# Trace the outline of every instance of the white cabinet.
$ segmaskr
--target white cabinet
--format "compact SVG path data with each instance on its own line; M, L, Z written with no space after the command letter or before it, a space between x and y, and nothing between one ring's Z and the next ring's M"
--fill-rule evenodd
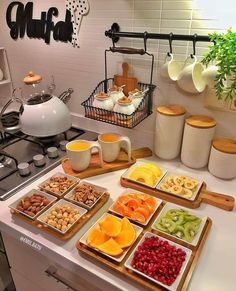
M5 84L9 84L11 83L11 79L9 67L7 58L6 51L4 48L0 47L0 76L2 71L3 75L3 78L0 78L0 86Z
M62 260L61 265L55 263L49 258L42 255L37 251L4 233L2 235L9 261L13 278L17 291L46 291L50 290L65 291L71 290L88 291L99 291L100 289L94 286L91 282L87 282L74 268L74 273L62 267L63 261Z

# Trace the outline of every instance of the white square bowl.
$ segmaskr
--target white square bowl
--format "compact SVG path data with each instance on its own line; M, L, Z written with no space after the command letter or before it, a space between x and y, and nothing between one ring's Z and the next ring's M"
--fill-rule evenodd
M171 203L166 203L154 222L151 227L152 229L161 233L165 233L167 235L171 238L172 237L179 240L189 244L195 246L198 244L200 237L206 223L207 219L207 217L205 216L199 215L197 211L190 210L187 208L182 207L178 205ZM166 212L170 210L171 209L182 209L188 211L188 212L190 215L194 215L198 217L202 220L200 224L199 229L192 242L190 242L168 233L160 230L155 227L155 224L160 222L161 218Z
M38 217L37 218L38 221L43 224L51 228L57 232L61 234L64 234L70 230L74 225L76 223L81 219L83 215L87 213L87 210L70 202L63 199L60 199L58 202L53 205L46 211ZM67 205L73 208L74 209L78 210L80 215L78 219L74 221L74 223L68 228L64 231L62 231L51 225L45 222L44 220L50 213L54 209L59 206L63 206L61 205Z
M122 178L124 178L131 181L145 186L151 188L155 189L157 185L162 179L165 175L167 171L167 170L162 167L159 166L158 164L147 160L146 162L144 161L138 161L130 167L122 174ZM129 175L135 168L136 167L140 165L144 164L146 163L150 163L155 164L159 167L160 167L161 171L162 171L162 175L158 178L155 184L156 185L151 186L144 183L140 181L134 180L129 177Z
M146 232L135 248L132 252L128 259L127 259L125 263L125 267L142 276L161 286L165 287L168 290L173 291L177 290L178 286L186 268L190 259L192 252L191 250L178 244L168 240L155 234L148 232ZM133 259L134 255L135 252L138 248L144 241L146 237L157 237L162 240L167 241L171 245L181 249L186 253L185 261L183 263L179 274L176 279L171 286L166 285L147 275L131 266L131 263Z
M47 193L34 189L32 189L19 199L16 200L16 201L9 205L9 208L13 210L14 212L19 213L33 220L37 217L49 207L50 207L50 205L54 203L57 199L56 197ZM47 198L48 198L49 202L49 204L47 205L42 209L34 216L31 216L22 211L18 210L17 207L21 201L22 200L27 197L29 197L33 195L34 194L38 194L42 195Z
M195 200L198 193L199 192L202 185L202 181L199 181L196 179L189 176L184 173L180 172L167 171L167 172L161 181L159 181L156 187L156 189L161 190L159 191L165 192L169 194L177 196L182 198L185 199L193 201ZM162 190L160 187L162 183L165 183L170 176L175 176L173 177L180 176L185 176L192 180L194 180L198 181L198 183L198 184L192 191L193 195L189 198L187 198L180 194L176 194L172 192Z
M88 231L84 234L80 240L80 244L81 243L103 255L108 257L116 262L120 263L124 258L127 253L132 246L132 245L124 250L121 255L116 257L114 256L109 255L103 252L98 249L94 248L87 243L87 238L89 233L92 229L98 225L98 223L108 215L114 216L111 214L106 213L101 216L98 221L96 221ZM143 230L143 228L136 225L132 224L136 232L136 238L134 242L132 243L134 243L142 232ZM121 220L121 218L115 217L119 220Z
M99 186L92 183L90 183L84 180L81 180L78 185L77 185L70 191L64 196L64 200L65 199L69 201L85 208L89 210L95 206L104 194L104 193L108 191L107 189ZM85 203L77 201L72 199L72 197L76 191L75 191L78 186L83 185L83 184L88 185L94 188L96 191L101 193L101 194L94 203L90 206L85 204Z
M80 180L79 178L75 177L59 172L53 175L49 178L38 185L38 187L41 191L46 192L50 194L54 195L60 198L61 197L66 193L70 191ZM66 177L74 183L72 185L62 193L57 193L50 190L45 189L43 186L50 181L51 177L52 178L55 177Z
M110 205L109 211L123 217L124 216L120 213L114 210L114 206L119 197L124 196L128 194L129 193L135 193L143 195L144 194L149 196L155 199L156 203L156 205L155 210L151 213L149 217L144 224L127 216L128 219L132 221L141 225L146 226L157 210L160 205L161 205L162 201L162 200L150 195L143 192L142 192L128 188L122 192L120 196L115 200L111 206Z

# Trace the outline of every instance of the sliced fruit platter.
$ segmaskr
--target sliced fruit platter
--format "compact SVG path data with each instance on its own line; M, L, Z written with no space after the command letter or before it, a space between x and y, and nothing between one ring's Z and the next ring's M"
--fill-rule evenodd
M202 184L198 180L183 174L178 174L170 172L167 172L165 176L159 184L158 182L157 189L176 195L186 199L193 200L194 200Z
M104 214L82 237L76 244L77 249L81 252L113 269L130 278L144 287L149 290L163 290L163 288L173 291L176 290L180 291L183 287L188 285L206 239L212 223L210 218L201 216L196 212L155 198L150 199L150 195L129 189L126 189L114 202L109 209L109 212ZM132 211L137 212L141 215L146 218L141 227L128 221L131 220L135 223L141 224L136 215L132 215ZM148 203L153 212L149 212L149 217L145 216L146 212L138 209ZM123 216L121 218L115 215Z
M138 226L133 224L125 217L121 219L111 214L105 213L84 235L79 242L87 246L117 262L121 262L124 258L130 247L135 241L141 233L143 229Z
M174 237L194 246L198 244L200 236L207 221L207 217L204 217L193 211L190 211L186 208L180 207L177 205L170 203L166 203L157 217L155 221L152 226L152 229L166 234L170 236L174 236Z
M161 203L163 201L150 195L137 191L130 189L126 189L116 200L111 206L108 210L119 215L128 217L131 220L143 225L147 225L153 215Z
M158 165L156 163L147 161L148 162L140 162L138 161L125 172L122 176L123 177L129 180L145 185L149 186L147 187L155 188L158 183L166 173L166 170L162 168Z

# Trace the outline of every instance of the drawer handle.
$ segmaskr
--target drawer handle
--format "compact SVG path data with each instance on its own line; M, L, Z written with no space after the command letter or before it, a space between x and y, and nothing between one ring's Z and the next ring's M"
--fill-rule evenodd
M63 277L57 273L57 268L54 266L49 266L47 270L45 270L45 274L46 272L47 276L52 277L58 282L59 282L66 286L68 290L78 291L78 290L71 286L68 280Z

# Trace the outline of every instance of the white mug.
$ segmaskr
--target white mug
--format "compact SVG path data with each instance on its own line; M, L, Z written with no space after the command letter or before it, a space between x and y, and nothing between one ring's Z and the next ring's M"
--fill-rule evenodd
M66 147L67 155L70 161L73 170L78 171L82 171L88 168L91 160L91 157L92 149L97 147L100 160L100 165L102 168L103 164L102 151L99 143L85 140L73 140L75 141L67 142Z
M173 54L169 53L171 54L167 54L164 64L161 66L160 71L160 75L165 78L169 78L173 81L175 81L177 80L181 70L181 65L175 60L174 59Z
M98 141L101 146L103 159L106 162L111 162L115 161L118 157L120 152L122 143L125 143L128 156L128 160L131 161L131 142L129 138L115 133L103 133L105 134L100 134L98 137Z
M210 88L214 88L215 80L215 78L218 72L218 67L215 65L213 64L209 66L203 70L202 75L203 78L205 82Z
M201 63L197 62L197 57L194 55L193 57L189 57L185 60L184 65L179 75L177 82L179 87L183 90L189 93L193 93L194 94L203 92L206 86L206 84L202 76L202 73L204 69L203 65ZM194 61L190 64L189 61Z

